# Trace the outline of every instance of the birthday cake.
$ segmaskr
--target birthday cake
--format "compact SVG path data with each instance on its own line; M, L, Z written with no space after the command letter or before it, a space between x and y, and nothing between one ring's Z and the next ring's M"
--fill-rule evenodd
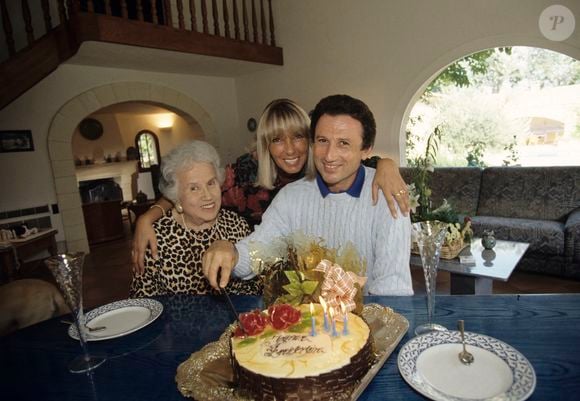
M257 400L317 400L348 399L355 385L367 372L373 361L372 344L369 327L362 318L349 312L336 312L331 315L319 304L299 305L296 309L289 305L274 305L265 312L256 311L243 314L239 318L243 328L238 328L231 339L232 364L240 392Z

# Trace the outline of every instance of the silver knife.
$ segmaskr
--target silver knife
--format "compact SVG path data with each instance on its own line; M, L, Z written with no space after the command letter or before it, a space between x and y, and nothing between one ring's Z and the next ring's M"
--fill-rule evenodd
M224 295L227 300L230 307L240 327L244 334L245 335L247 335L247 333L239 318L239 315L235 308L232 301L227 292L225 289L220 287L220 292Z

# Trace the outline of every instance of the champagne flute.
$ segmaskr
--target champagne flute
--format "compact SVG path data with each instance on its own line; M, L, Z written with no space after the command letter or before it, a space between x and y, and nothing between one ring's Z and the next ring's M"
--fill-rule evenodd
M413 239L417 242L421 257L426 287L428 314L428 323L422 324L415 328L415 335L420 335L435 331L445 331L446 328L438 324L433 323L433 317L435 305L436 283L437 270L442 246L444 241L447 230L447 224L437 221L423 221L412 224Z
M73 316L75 325L79 334L79 340L82 350L82 354L78 356L69 363L69 370L73 373L82 373L91 371L103 363L106 359L90 356L86 342L87 331L85 326L86 322L82 304L82 277L84 257L84 253L78 252L79 253L61 254L49 258L44 261L54 277Z

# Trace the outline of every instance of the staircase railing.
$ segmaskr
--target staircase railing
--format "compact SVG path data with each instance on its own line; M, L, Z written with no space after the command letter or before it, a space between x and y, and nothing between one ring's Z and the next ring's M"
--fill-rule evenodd
M278 65L283 65L282 49L276 46L275 27L271 0L38 0L0 0L1 23L5 46L0 47L0 109L38 82L62 63L74 55L83 41L92 40L170 50Z

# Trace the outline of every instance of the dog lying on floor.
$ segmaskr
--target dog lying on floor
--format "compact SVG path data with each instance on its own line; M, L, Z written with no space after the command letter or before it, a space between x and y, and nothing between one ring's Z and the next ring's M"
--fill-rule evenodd
M17 330L48 319L65 314L70 312L62 296L54 285L47 281L35 279L19 279L0 286L0 336L5 335Z

